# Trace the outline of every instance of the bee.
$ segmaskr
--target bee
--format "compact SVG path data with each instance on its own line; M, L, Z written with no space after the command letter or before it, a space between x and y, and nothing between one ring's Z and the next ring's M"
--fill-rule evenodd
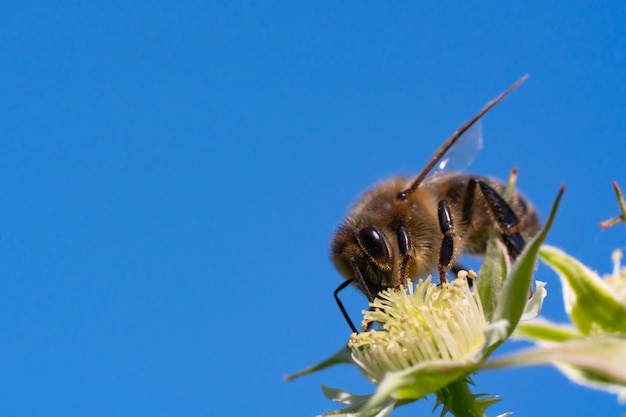
M527 240L536 234L540 227L539 219L531 203L515 191L508 201L501 196L506 186L500 181L458 172L432 174L437 165L445 165L453 145L464 143L460 138L465 137L480 118L523 82L526 75L502 94L491 101L441 145L420 173L411 181L403 177L395 177L374 186L360 197L331 240L331 259L345 279L333 294L341 311L353 332L357 332L337 294L352 283L371 301L382 290L402 286L409 277L424 276L437 269L441 283L446 282L447 271L461 268L455 261L463 254L484 255L491 231L495 228L513 261L521 252Z

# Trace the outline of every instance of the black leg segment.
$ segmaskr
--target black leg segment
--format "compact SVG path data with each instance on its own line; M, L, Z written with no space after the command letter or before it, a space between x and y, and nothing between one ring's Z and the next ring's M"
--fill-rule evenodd
M398 247L400 252L401 258L401 262L399 272L398 282L397 284L398 286L406 284L406 271L409 259L409 252L411 248L411 242L408 233L406 229L403 225L399 225L397 232L398 240Z
M438 205L438 216L440 228L444 236L443 237L439 254L438 269L440 280L440 284L446 283L446 273L451 264L454 253L454 226L452 217L448 203L446 200L441 200Z
M502 234L506 234L510 231L514 231L519 224L519 220L516 215L506 201L501 197L499 193L485 182L481 180L477 180L484 197L496 221L496 225Z
M499 193L492 187L484 181L480 179L474 179L473 183L478 184L493 217L495 225L500 233L501 238L507 249L512 260L516 259L525 247L525 241L518 231L520 220L509 205Z
M513 233L511 234L501 234L501 238L507 249L509 253L510 258L514 260L520 255L524 248L526 243L520 233Z

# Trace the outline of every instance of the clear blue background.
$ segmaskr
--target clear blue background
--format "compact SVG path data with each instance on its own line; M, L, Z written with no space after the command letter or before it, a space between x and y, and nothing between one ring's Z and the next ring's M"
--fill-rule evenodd
M549 240L602 272L611 271L610 251L626 245L625 227L602 231L596 223L618 213L611 181L626 183L626 6L620 1L528 2L277 2L40 2L4 2L0 16L0 416L310 416L336 407L320 393L322 383L366 394L372 389L356 371L343 366L288 384L281 377L326 356L344 344L349 332L331 297L341 279L328 260L328 240L354 198L374 182L396 173L415 174L443 139L493 97L527 72L527 82L484 118L485 146L470 171L504 179L512 167L520 168L519 187L545 216L561 183L568 188ZM624 410L613 396L577 387L548 367L485 373L477 377L477 390L505 397L489 414L513 410L518 415L617 415ZM565 321L557 277L543 266L537 277L549 282L545 316ZM395 415L429 415L433 400L400 409ZM350 311L358 312L366 303L358 294L345 294Z

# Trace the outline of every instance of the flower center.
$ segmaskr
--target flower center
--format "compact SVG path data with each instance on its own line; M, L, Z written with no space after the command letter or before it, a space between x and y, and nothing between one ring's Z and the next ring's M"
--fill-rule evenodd
M349 344L353 358L363 371L375 381L380 381L385 373L403 370L426 361L437 360L458 360L468 356L482 347L485 341L484 330L487 325L478 294L470 289L467 280L468 273L461 270L457 279L439 288L429 280L420 280L415 287L409 280L407 287L382 291L370 305L370 310L364 311L363 330L377 323L377 329L352 334Z

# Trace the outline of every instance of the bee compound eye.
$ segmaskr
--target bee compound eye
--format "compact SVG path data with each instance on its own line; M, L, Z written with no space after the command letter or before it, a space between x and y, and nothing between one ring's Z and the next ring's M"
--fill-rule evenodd
M389 263L391 258L390 250L385 237L376 226L368 226L359 230L357 234L357 238L360 245L368 254L373 260L383 263Z

